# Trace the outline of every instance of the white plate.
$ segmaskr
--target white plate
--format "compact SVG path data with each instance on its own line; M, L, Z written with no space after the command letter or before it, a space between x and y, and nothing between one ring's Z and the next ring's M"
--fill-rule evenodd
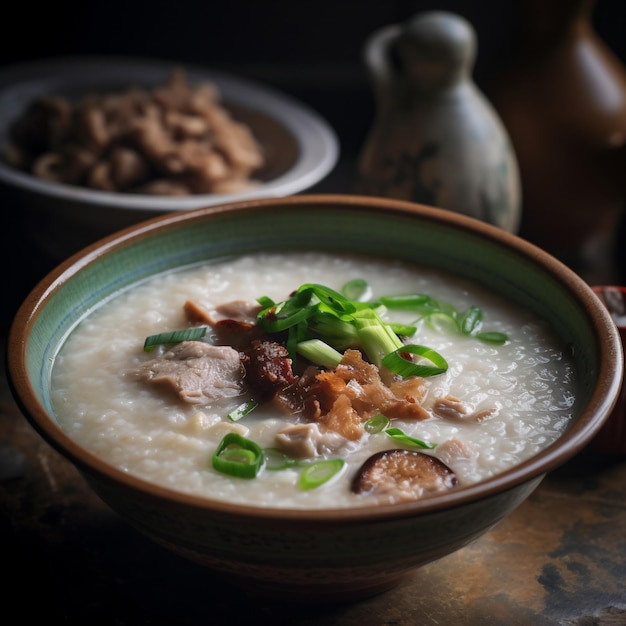
M47 182L0 162L0 182L15 188L21 188L29 192L92 205L116 205L150 213L156 210L167 211L193 208L260 197L280 197L306 190L321 180L333 169L339 157L339 144L335 133L326 121L310 108L286 95L260 84L201 67L181 63L137 58L89 57L61 58L31 62L0 69L0 145L6 145L9 126L34 98L46 94L78 95L94 89L121 89L131 85L152 86L164 84L177 64L184 67L189 82L210 81L219 87L225 102L241 106L273 119L289 135L297 147L296 157L289 167L257 188L240 193L199 195L173 199L164 197L105 192Z

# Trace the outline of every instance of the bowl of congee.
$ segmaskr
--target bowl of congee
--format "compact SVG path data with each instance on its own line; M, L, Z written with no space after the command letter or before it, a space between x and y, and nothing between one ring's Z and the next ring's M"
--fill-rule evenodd
M75 466L95 493L127 522L165 548L205 566L233 584L267 596L322 600L355 599L388 590L421 566L456 551L488 531L523 502L548 473L578 454L599 432L616 401L624 370L620 339L608 311L581 278L550 255L513 234L457 213L401 201L345 195L303 195L235 202L156 217L102 239L67 259L36 285L16 314L8 341L8 376L18 406L42 438Z

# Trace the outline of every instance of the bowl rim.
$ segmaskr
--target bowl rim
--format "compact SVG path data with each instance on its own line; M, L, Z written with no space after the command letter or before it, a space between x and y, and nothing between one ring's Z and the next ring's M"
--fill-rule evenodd
M244 516L249 519L325 524L388 520L435 513L491 498L537 479L537 483L549 472L560 466L586 447L601 428L617 400L624 369L624 355L618 331L609 313L589 285L571 269L550 254L518 236L473 218L445 210L405 201L352 195L314 194L272 199L258 199L204 207L187 212L161 215L126 228L91 244L62 262L38 282L20 306L9 330L6 357L9 386L19 407L26 418L45 440L83 472L122 484L128 489L138 489L147 499L174 502L179 506L198 509L224 516ZM407 503L330 509L272 508L232 503L180 492L125 473L90 452L71 439L38 401L28 377L26 363L26 338L51 296L64 284L98 259L178 224L231 212L244 214L270 207L306 209L313 206L327 210L348 207L376 213L415 215L429 222L445 223L448 228L472 233L498 246L507 248L560 279L564 287L581 306L595 332L604 335L606 340L599 343L599 382L586 407L574 424L553 443L536 455L508 470L480 482L454 491Z
M154 210L167 211L187 210L211 205L264 197L277 197L295 194L311 187L326 177L338 163L340 149L338 136L328 121L309 105L279 90L255 80L187 62L131 56L80 55L55 57L26 61L0 69L0 111L4 99L10 103L14 93L37 83L51 86L37 93L49 93L53 87L71 86L69 80L79 80L85 89L99 82L95 77L99 75L108 77L104 82L128 83L143 80L144 84L156 82L156 76L168 77L174 67L183 67L190 81L211 81L221 89L225 100L267 116L283 126L293 138L298 148L298 157L288 170L257 187L243 191L226 194L198 194L182 197L155 196L103 191L72 185L42 180L31 174L19 170L0 160L0 182L21 189L59 199L115 208L149 212ZM9 119L0 124L0 139L4 140Z

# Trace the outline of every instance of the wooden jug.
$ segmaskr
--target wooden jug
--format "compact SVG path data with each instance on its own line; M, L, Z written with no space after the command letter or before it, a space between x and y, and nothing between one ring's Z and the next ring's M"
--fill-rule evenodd
M609 257L626 196L626 72L620 61L598 37L592 26L593 0L524 0L520 42L511 61L505 64L492 84L485 89L509 132L520 166L523 202L521 235L549 251L586 276L589 268L604 262L603 255Z
M471 78L477 48L475 31L464 18L450 12L434 11L419 14L405 24L387 26L374 33L365 43L364 58L371 79L376 105L374 123L359 157L356 188L358 193L397 198L448 209L474 217L515 233L520 224L520 186L517 162L506 130L489 102Z

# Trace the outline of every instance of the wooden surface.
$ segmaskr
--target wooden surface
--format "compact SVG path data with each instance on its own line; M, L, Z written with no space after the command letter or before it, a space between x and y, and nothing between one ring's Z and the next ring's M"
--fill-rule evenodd
M2 360L0 383L0 543L5 581L1 594L4 614L18 613L21 622L43 615L48 623L105 625L161 625L282 623L288 626L396 626L476 624L481 626L554 625L580 626L626 624L626 457L606 458L586 451L546 478L532 496L508 518L475 543L410 575L400 586L384 594L358 602L326 606L314 605L303 607L248 596L244 591L228 586L209 571L169 553L134 531L93 494L76 471L35 433L21 415L11 395ZM1 245L5 280L0 347L4 355L7 329L17 305L51 265L32 252L9 223L4 223ZM337 191L333 175L319 191ZM19 280L15 268L22 268Z

